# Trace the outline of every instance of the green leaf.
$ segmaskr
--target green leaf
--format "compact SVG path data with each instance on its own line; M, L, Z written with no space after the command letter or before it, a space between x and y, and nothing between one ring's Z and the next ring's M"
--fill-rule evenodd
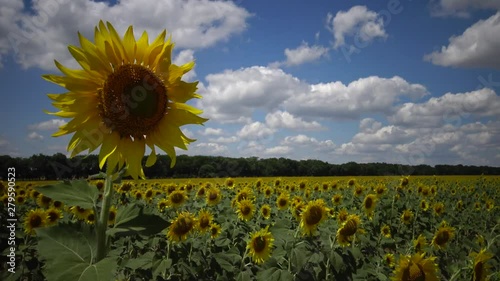
M257 280L280 281L285 281L294 280L293 276L289 271L280 269L274 267L263 271L258 272L257 276Z
M98 197L99 193L98 189L94 186L90 185L84 180L75 180L73 181L65 181L62 183L51 185L36 187L34 189L44 195L56 201L59 201L69 206L78 206L82 208L89 209L93 208L96 204Z
M160 232L169 226L169 222L165 221L164 219L157 215L144 213L142 209L139 208L139 212L134 208L125 208L125 214L120 215L120 211L118 211L117 216L117 221L119 216L120 221L112 228L107 231L107 235L113 235L120 234L121 236L137 234L146 235L154 235Z
M239 262L241 262L241 256L237 254L223 253L214 253L213 256L218 264L220 265L222 269L229 272L233 272L235 270L234 263L238 261Z
M130 204L123 208L118 208L117 211L115 222L114 226L117 227L135 218L140 214L141 210L141 208L134 204Z
M301 268L305 265L310 254L310 251L308 251L303 247L297 247L292 249L291 256L291 260L292 264L296 267L296 271L300 271Z
M167 258L156 261L155 264L153 266L153 270L152 275L153 273L153 279L157 280L156 279L156 277L159 276L163 277L163 279L165 278L165 274L166 270L172 266L172 259L165 259Z
M130 269L135 270L139 268L143 269L147 269L151 268L152 264L152 260L154 256L154 252L148 252L143 255L137 258L128 260L126 264L125 263L125 267L132 268Z
M236 280L239 281L251 281L251 276L252 276L250 272L246 270L241 272L237 275L237 276Z
M37 235L39 239L38 246L38 251L42 259L45 260L44 274L48 281L57 280L70 280L91 281L110 280L117 264L117 257L105 258L97 263L93 263L96 253L95 246L95 241L90 233L85 234L76 230L72 227L68 225L53 226L55 227L37 229Z

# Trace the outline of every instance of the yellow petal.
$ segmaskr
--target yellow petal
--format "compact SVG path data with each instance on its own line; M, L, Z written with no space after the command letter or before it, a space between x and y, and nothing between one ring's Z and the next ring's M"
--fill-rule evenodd
M118 145L120 137L118 133L112 133L110 134L105 136L103 141L102 144L99 155L99 165L100 169L102 169L107 159L116 149Z
M145 144L144 140L133 139L133 142L130 138L126 138L123 149L125 152L127 159L126 161L128 165L128 169L127 170L134 179L137 179L141 173L142 167L142 159L144 156L145 148Z
M133 32L133 28L131 25L127 30L125 34L123 39L123 43L127 58L129 58L131 63L134 63L135 57L135 45L136 43L135 38Z

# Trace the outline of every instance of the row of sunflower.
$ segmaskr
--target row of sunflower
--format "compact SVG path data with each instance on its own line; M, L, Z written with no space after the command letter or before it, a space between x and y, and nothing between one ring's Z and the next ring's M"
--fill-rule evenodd
M113 227L116 217L130 205L139 205L169 222L169 226L160 235L113 236L111 254L120 255L116 276L117 280L133 280L140 278L162 280L191 280L203 276L204 280L248 278L283 280L350 280L354 278L369 280L491 280L498 278L499 260L493 253L498 253L499 222L495 212L500 194L498 188L499 179L491 177L469 178L419 177L391 178L282 178L168 181L130 181L113 185L116 192L107 224ZM64 205L36 191L36 183L21 183L16 188L16 201L23 224L19 226L27 249L35 249L36 229L60 223L79 223L92 229L96 218L93 210ZM37 260L36 251L23 250L19 255L23 266L31 269L28 261ZM103 181L91 182L102 192ZM6 203L6 194L0 189L1 202ZM40 270L43 262L33 269Z

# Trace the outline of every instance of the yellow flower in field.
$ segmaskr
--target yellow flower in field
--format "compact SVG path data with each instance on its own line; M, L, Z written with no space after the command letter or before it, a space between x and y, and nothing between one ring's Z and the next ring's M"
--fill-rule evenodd
M400 185L403 187L407 186L409 183L409 177L403 177L400 182Z
M166 31L163 31L150 45L146 31L136 42L132 26L129 27L122 39L111 24L100 21L95 30L95 44L78 33L81 47L69 46L70 52L83 69L72 70L65 67L56 61L56 66L64 75L44 75L43 79L66 88L69 92L62 94L48 94L59 112L49 113L56 116L73 119L52 136L59 136L74 133L68 145L72 157L87 149L89 153L101 146L99 154L99 166L101 170L106 162L108 175L120 169L126 164L128 173L134 178L143 177L142 162L146 145L152 150L145 166L152 166L156 161L156 146L167 153L172 159L171 166L175 166L176 158L175 147L186 149L188 144L194 141L181 133L180 126L188 124L202 124L207 120L198 116L202 111L184 103L193 98L201 98L195 93L198 82L188 83L181 81L182 76L194 67L194 62L178 66L172 63L171 55L174 44L169 40L165 41Z
M173 192L179 189L177 187L175 184L170 184L166 186L166 193L169 195Z
M134 186L133 185L131 182L123 182L119 188L118 191L121 193L126 193L131 191Z
M267 186L264 190L264 194L266 198L269 198L273 193L273 191L271 187Z
M404 210L401 216L401 219L404 224L408 224L412 222L414 215L412 211L407 209L408 210Z
M268 219L269 219L271 215L271 211L272 211L270 206L267 204L263 204L265 205L262 205L260 209L260 213L263 218L267 220Z
M37 205L44 208L48 208L50 207L52 203L52 199L43 195L44 194L40 194L37 199L36 201Z
M359 230L360 232L360 226L361 222L359 216L354 214L351 214L338 230L337 233L336 238L338 243L342 246L347 246L351 244L354 236Z
M302 215L302 213L306 205L302 202L300 202L296 204L295 205L292 209L292 214L295 219L300 222Z
M198 216L198 230L203 233L210 229L210 227L212 224L213 219L213 215L208 211L204 210L200 210Z
M54 207L51 208L47 210L46 211L46 218L47 224L48 226L56 224L59 220L63 218L63 214L61 210Z
M218 187L212 187L206 191L206 201L207 205L212 206L217 205L221 200L222 195Z
M354 189L354 195L357 196L361 196L364 191L364 187L361 185L356 185Z
M481 203L479 202L475 202L474 205L474 210L479 211L481 210Z
M70 210L77 218L77 219L81 220L85 220L86 219L88 215L91 211L90 209L85 209L78 206L72 206L70 209Z
M427 211L429 207L429 203L424 199L423 198L420 202L420 207L423 211Z
M436 232L432 240L432 245L440 249L441 249L445 248L446 244L454 237L454 228L448 226L446 222L443 222Z
M336 194L332 197L332 201L334 205L340 205L342 202L342 195L340 194Z
M252 259L255 263L260 264L264 263L271 255L271 251L273 246L274 239L272 234L268 231L268 227L260 230L252 233L250 239L247 244L247 248Z
M323 182L321 188L322 191L324 192L328 192L330 188L329 183L325 182Z
M441 216L444 212L445 211L444 204L441 202L437 202L439 203L435 203L433 207L434 211L435 214L439 216Z
M495 205L495 204L494 200L490 199L488 199L485 204L485 209L488 211L490 211L494 209Z
M23 205L26 201L26 196L22 195L17 195L15 198L16 204L21 205Z
M210 230L210 234L212 239L213 239L217 238L220 234L221 232L221 228L219 224L213 223L212 225L211 223Z
M386 192L386 188L385 185L381 184L379 184L375 189L375 191L377 195L378 196L380 197L381 196Z
M299 189L303 191L307 186L307 181L305 180L301 180L299 183Z
M43 227L47 225L47 215L45 211L41 209L33 209L35 210L30 210L29 213L25 216L24 221L24 232L29 235L33 235L36 234L35 229L41 227Z
M425 197L429 196L430 192L430 190L428 186L423 186L422 189L421 194Z
M425 237L421 234L420 234L417 239L413 241L414 248L416 253L423 253L424 251L424 249L427 245L427 241Z
M391 231L390 226L387 225L383 225L381 228L381 233L383 236L387 238L391 238Z
M199 197L205 197L206 189L204 186L201 186L197 191L196 196Z
M347 183L349 187L351 187L355 185L356 185L356 179L352 178L353 179L349 179Z
M278 197L276 201L277 206L279 210L283 210L287 208L288 208L289 202L289 197L288 193L284 192L278 196Z
M464 201L460 200L458 201L457 201L456 205L456 209L460 211L461 210L463 209L463 202Z
M339 212L337 218L339 224L341 224L348 220L349 215L348 211L344 208L342 208Z
M316 232L317 226L327 218L327 209L325 203L322 199L318 199L313 201L308 202L303 211L301 217L300 226L304 235L312 236Z
M195 228L197 223L195 216L189 212L182 212L172 221L167 234L167 238L171 241L179 242L187 239L188 234L192 232Z
M241 220L247 221L251 219L252 218L255 211L255 207L251 200L245 199L244 199L237 203L237 207L236 212L238 214L238 218Z
M37 199L40 194L37 190L33 189L34 190L31 190L30 194L29 194L32 199L37 200Z
M257 179L256 183L255 181L255 186L257 189L261 188L262 184L262 179Z
M86 217L85 220L86 223L91 225L95 223L97 218L96 217L95 212L94 214L94 210L89 210L89 212L88 212Z
M162 199L158 202L157 206L160 212L162 212L167 208L169 203L167 199L163 198L165 199Z
M248 187L244 187L246 188L241 189L236 195L232 203L234 207L237 203L245 199L253 200L254 198L253 191Z
M366 196L363 202L363 208L367 217L371 220L373 216L373 212L375 208L377 199L376 195L372 194L370 194Z
M470 254L473 259L473 277L472 281L486 281L487 276L489 273L489 266L487 263L493 256L494 255L486 251L486 249L481 249L479 253L475 252L473 252Z
M275 178L274 185L276 187L280 187L282 182L282 179L281 178L277 178L276 180Z
M62 209L64 206L64 204L62 202L58 201L53 201L52 204L53 207L58 209Z
M393 268L395 265L395 259L394 254L390 253L388 253L384 255L384 261L387 266L391 268Z
M185 191L177 190L176 190L171 193L170 194L167 199L168 201L168 206L175 208L177 208L181 206L186 202L188 198Z
M425 253L420 254L416 254L412 256L404 256L400 257L399 263L394 272L394 276L390 278L393 281L438 281L437 272L437 265L435 262L436 257L432 257L424 259Z
M230 178L228 178L225 180L225 184L227 188L232 189L234 188L234 179Z
M117 212L117 208L115 206L111 206L109 211L108 220L108 225L114 225L116 220Z

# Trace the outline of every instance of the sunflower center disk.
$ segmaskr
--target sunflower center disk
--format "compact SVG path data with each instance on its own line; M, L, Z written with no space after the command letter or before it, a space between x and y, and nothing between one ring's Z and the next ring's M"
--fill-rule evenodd
M425 281L425 274L421 267L417 264L413 263L411 263L409 267L404 271L402 280L409 281Z
M266 247L266 239L260 236L258 237L256 237L253 241L253 245L254 251L258 253L263 251Z
M319 223L321 221L322 217L322 211L320 207L314 206L312 206L308 214L305 219L307 224L310 225L315 225Z
M106 126L117 132L123 137L131 136L140 139L149 134L154 129L165 114L167 110L167 101L168 103L166 88L161 79L149 69L139 65L126 64L119 67L114 73L110 74L105 82L100 96L101 100L99 107L100 113Z

